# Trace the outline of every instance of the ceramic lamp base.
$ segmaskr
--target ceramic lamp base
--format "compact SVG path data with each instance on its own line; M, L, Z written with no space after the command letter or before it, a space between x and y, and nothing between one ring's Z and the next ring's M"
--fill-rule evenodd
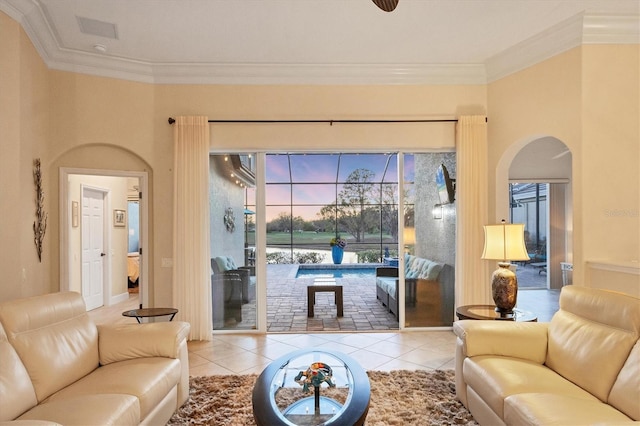
M518 287L517 282L517 278L514 272L509 269L510 263L499 262L499 268L492 274L492 295L494 302L496 305L496 311L503 314L512 313L517 301L517 293Z

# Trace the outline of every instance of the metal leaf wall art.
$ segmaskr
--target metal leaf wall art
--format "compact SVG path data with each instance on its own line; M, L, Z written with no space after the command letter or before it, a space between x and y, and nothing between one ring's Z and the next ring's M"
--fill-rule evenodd
M39 261L42 262L42 256L43 244L47 223L47 214L44 210L44 193L42 187L42 179L40 158L34 160L34 167L33 174L36 191L36 220L33 224L34 238Z

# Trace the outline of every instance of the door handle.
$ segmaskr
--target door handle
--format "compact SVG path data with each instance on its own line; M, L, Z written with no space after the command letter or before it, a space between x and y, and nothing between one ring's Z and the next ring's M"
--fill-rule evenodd
M107 256L106 255L106 253L101 253L101 257Z

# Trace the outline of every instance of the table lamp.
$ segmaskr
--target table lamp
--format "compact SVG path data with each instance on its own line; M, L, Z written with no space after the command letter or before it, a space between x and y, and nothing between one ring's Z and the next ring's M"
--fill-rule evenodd
M415 246L416 241L416 237L415 228L413 227L405 227L403 232L403 236L405 248L406 253L411 254L412 252L412 247Z
M515 273L510 270L510 260L529 260L524 239L524 224L506 224L503 219L501 224L484 226L485 242L482 259L493 260L499 260L498 264L499 268L492 273L492 296L496 307L496 311L502 314L508 314L512 313L517 299L517 278Z

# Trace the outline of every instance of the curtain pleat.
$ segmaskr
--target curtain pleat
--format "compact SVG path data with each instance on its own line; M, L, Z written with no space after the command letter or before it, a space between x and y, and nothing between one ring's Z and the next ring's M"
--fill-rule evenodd
M456 156L457 160L456 191L457 214L456 237L456 286L455 290L456 306L472 304L492 304L488 265L486 261L481 259L484 243L483 225L488 224L488 156L487 125L485 116L461 116L458 120L456 131Z
M208 117L198 116L177 117L174 126L174 171L173 272L173 296L174 306L180 310L176 318L190 323L191 329L189 340L212 340L212 311L210 257L210 230L208 182L209 162L209 130Z

